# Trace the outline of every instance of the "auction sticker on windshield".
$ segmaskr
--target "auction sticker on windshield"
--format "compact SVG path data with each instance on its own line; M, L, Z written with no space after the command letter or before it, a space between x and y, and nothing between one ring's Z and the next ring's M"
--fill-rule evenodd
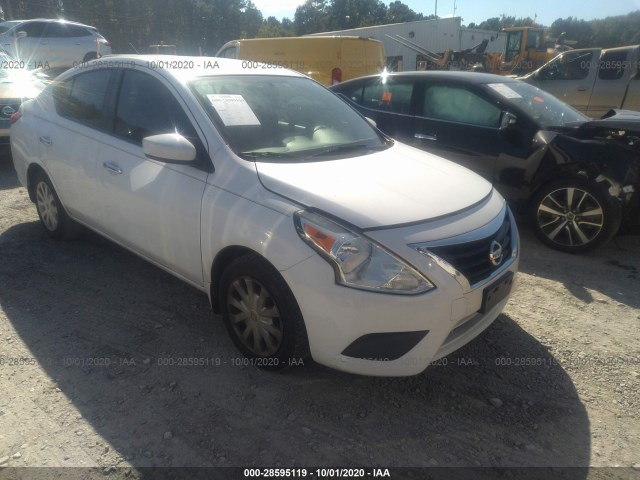
M488 84L488 86L501 95L506 98L522 98L520 94L519 94L504 83L494 83L492 84Z
M225 126L247 126L260 125L260 122L251 108L242 95L224 94L208 94L207 97L220 117Z

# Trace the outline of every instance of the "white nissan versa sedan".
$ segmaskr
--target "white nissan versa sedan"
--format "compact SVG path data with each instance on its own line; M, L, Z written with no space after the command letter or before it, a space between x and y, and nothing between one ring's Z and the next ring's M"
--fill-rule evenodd
M68 71L14 115L11 136L13 158L20 181L26 187L47 233L55 238L70 237L83 224L207 293L215 309L219 309L234 344L256 365L272 369L284 368L309 355L319 363L351 373L389 376L418 374L432 362L466 344L493 322L506 305L519 259L517 227L504 200L484 179L458 165L387 138L339 98L313 80L291 71L248 68L246 62L198 57L116 56L93 61Z

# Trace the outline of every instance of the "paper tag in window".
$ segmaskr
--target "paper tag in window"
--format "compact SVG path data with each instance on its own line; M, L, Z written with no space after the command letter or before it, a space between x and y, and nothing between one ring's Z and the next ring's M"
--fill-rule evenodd
M385 102L390 102L392 98L392 92L384 92L382 96L382 101Z
M522 98L522 96L516 92L504 83L495 83L487 85L499 94L506 98Z
M220 117L225 126L245 126L260 125L260 122L242 95L222 94L208 94L207 98Z

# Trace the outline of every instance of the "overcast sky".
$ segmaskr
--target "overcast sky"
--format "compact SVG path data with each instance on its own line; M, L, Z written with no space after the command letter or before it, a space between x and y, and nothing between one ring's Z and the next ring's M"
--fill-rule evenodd
M463 17L463 24L468 24L472 22L479 23L486 19L504 14L508 16L523 17L533 17L537 14L537 22L549 26L557 18L565 18L571 16L586 20L624 14L640 9L640 0L583 0L579 2L572 0L565 1L557 0L538 0L534 1L510 0L493 0L489 1L475 0L437 0L437 14L442 17L453 15L455 6L455 15ZM287 17L293 20L296 7L302 4L305 0L253 0L253 2L262 13L264 17L274 16L279 19ZM401 0L415 11L426 15L435 13L436 0ZM391 0L383 0L384 4L389 4Z

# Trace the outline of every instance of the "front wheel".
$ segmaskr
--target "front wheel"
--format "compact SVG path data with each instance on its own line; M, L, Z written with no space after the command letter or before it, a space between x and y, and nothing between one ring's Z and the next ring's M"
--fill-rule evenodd
M530 214L535 232L542 242L555 249L571 253L582 253L596 248L608 242L619 230L622 217L620 207L604 188L592 182L576 179L553 182L542 187L534 197L531 206Z
M309 355L309 350L305 327L301 312L292 292L277 270L256 253L238 258L227 267L220 280L218 298L224 323L236 347L257 366L270 370L280 370L292 365L300 365Z

